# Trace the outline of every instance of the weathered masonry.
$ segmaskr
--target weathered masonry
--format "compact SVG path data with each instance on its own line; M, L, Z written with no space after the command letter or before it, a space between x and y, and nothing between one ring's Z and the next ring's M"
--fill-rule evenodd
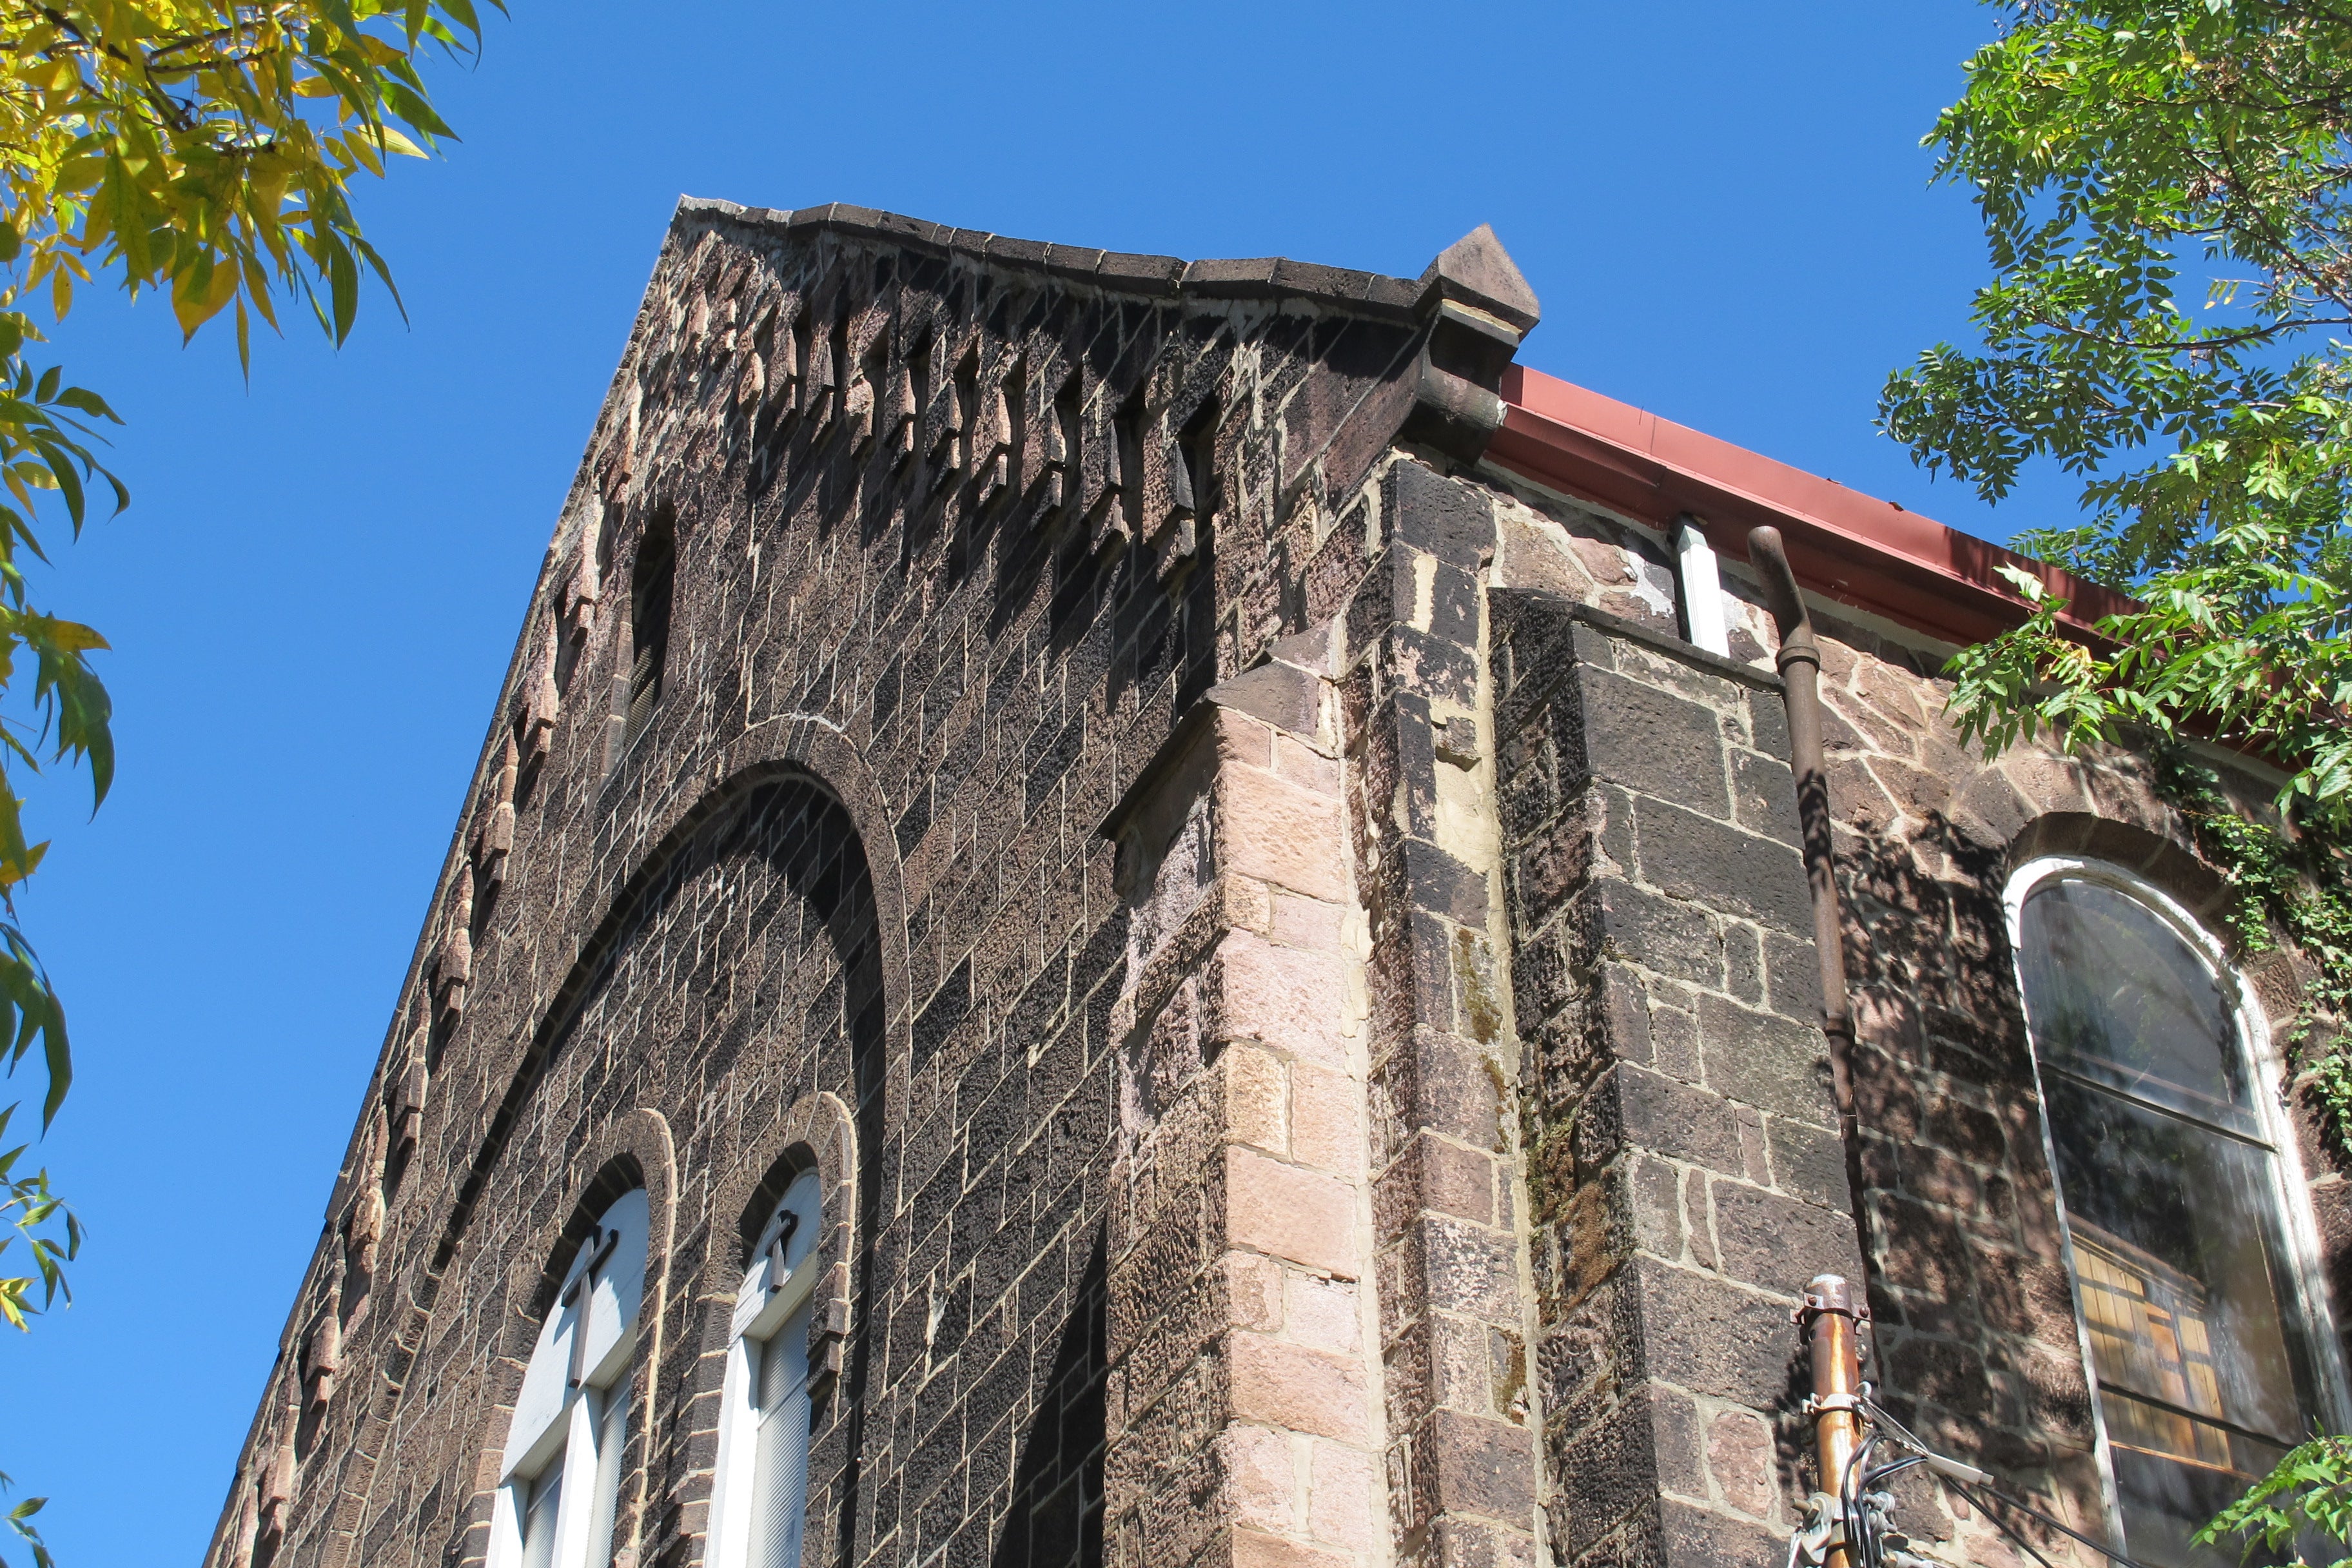
M2352 1247L2341 1177L2280 1086L2275 1030L2300 990L2287 961L2241 962L2212 919L2221 890L2132 754L1977 761L1941 718L1943 658L2016 617L1995 548L1514 364L1538 301L1484 228L1407 281L1279 260L1191 262L1013 241L849 207L784 212L683 203L550 548L407 984L222 1515L206 1568L789 1568L789 1564L1322 1568L1781 1563L1811 1485L1791 1304L1816 1272L1868 1279L1881 1397L1924 1435L2149 1563L2195 1562L2184 1528L2312 1424L2347 1419L2334 1297ZM1780 685L1746 536L1780 527L1822 627L1867 1224L1858 1226L1831 1089ZM1914 1473L1898 1503L1910 1535L1951 1562L2007 1562L1983 1515ZM2046 573L2088 615L2099 591Z

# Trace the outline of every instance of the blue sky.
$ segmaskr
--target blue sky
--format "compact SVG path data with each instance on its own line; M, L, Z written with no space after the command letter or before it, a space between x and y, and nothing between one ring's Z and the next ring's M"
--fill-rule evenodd
M1281 255L1409 276L1468 228L1491 221L1538 292L1546 312L1521 361L1994 538L2066 504L2030 491L1993 515L1952 483L1932 484L1869 423L1883 374L1936 339L1962 334L1983 251L1963 195L1930 187L1918 142L1995 14L1966 0L1407 5L1213 0L1181 8L1052 5L822 6L711 1L514 0L477 68L441 71L436 94L464 143L360 193L362 216L403 283L407 325L376 294L340 354L309 335L257 343L247 385L224 331L183 352L166 309L89 301L58 337L58 356L127 416L118 456L136 504L60 553L49 605L107 631L121 761L115 795L93 823L81 795L44 789L40 827L58 842L23 910L72 1011L80 1079L41 1156L90 1226L74 1307L0 1342L1 1468L56 1500L43 1520L64 1568L194 1563L211 1530L413 945L542 550L679 193L789 208L840 200L1025 237L1191 257Z

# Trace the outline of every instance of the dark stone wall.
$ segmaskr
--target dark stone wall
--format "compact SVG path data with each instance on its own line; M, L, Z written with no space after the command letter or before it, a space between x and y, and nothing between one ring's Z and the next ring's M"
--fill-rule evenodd
M1363 552L1328 522L1412 405L1413 285L1318 268L1192 276L1181 262L1020 246L843 209L780 216L709 205L681 209L538 587L433 915L214 1544L219 1566L478 1562L510 1405L540 1311L598 1202L642 1181L657 1215L635 1370L617 1562L684 1565L700 1559L725 1334L749 1207L793 1160L786 1112L827 1093L853 1110L855 1205L835 1384L818 1410L808 1562L1079 1564L1102 1559L1105 1205L1114 1085L1108 1005L1119 988L1127 916L1098 826L1199 693L1302 619L1305 563L1351 582ZM632 565L656 519L676 531L676 585L660 696L641 735L629 732Z
M1783 1561L1804 1431L1795 1417L1802 1368L1789 1313L1808 1278L1823 1270L1854 1277L1859 1264L1831 1094L1777 679L1678 645L1672 637L1544 594L1501 590L1492 595L1498 762L1513 932L1512 981L1528 1064L1520 1091L1536 1239L1537 1345L1554 1561L1563 1563L1773 1564Z

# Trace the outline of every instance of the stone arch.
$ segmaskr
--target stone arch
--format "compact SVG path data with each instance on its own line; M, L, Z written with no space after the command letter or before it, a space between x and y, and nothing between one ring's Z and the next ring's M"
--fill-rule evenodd
M904 1126L911 1064L912 1005L904 875L895 830L897 816L861 746L838 723L818 714L794 713L761 721L731 741L708 767L712 787L696 795L687 786L698 775L690 775L656 811L641 840L650 847L631 861L623 884L634 884L675 838L724 806L726 798L761 780L796 773L808 776L845 811L862 848L871 896L883 996L884 1076L881 1125Z
M2227 906L2232 894L2226 881L2183 844L2140 824L2083 811L2052 810L2033 817L2011 837L2006 847L2006 868L2011 871L2033 859L2048 856L2072 856L2107 862L2135 873L2165 890L2226 941L2226 931L2215 919Z
M856 1131L849 1108L835 1094L824 1091L803 1097L784 1112L769 1144L779 1151L753 1181L747 1166L721 1184L713 1194L712 1210L719 1217L735 1213L739 1248L731 1254L716 1250L709 1255L706 1284L712 1289L733 1289L748 1264L764 1214L803 1172L814 1169L820 1173L828 1233L817 1250L827 1265L845 1259L854 1236L857 1146Z
M840 1156L854 1161L846 1185L858 1207L844 1238L851 1279L870 1276L883 1131L904 1104L908 1054L906 932L896 844L869 769L837 728L806 716L758 727L711 764L677 779L614 858L624 868L616 878L596 879L617 889L529 1035L518 1042L499 1073L509 1085L458 1186L413 1312L412 1345L423 1343L434 1298L452 1266L480 1245L475 1214L540 1095L582 1027L609 1027L592 1018L607 985L677 900L714 896L703 877L724 867L761 860L776 873L772 896L802 899L816 916L806 941L829 946L835 961L838 1030L819 1051L840 1064L848 1101L831 1096L852 1131ZM870 1358L863 1290L849 1290L843 1380L853 1457L863 1447L857 1408ZM714 1049L740 1052L756 1040L766 965L754 965L755 984L708 1021L728 1026ZM568 1258L562 1234L549 1233L534 1247L509 1235L499 1241L536 1285ZM496 1478L477 1474L459 1531L487 1531ZM635 1512L622 1515L642 1532L646 1524L643 1451L631 1460ZM535 1322L509 1281L510 1321ZM638 1362L641 1379L661 1365L651 1350ZM676 1510L666 1510L659 1528L669 1535ZM656 1420L674 1419L665 1400ZM867 845L888 847L869 858Z
M2138 875L2177 900L2223 948L2251 990L2274 1036L2290 1028L2301 1011L2305 983L2295 960L2284 951L2249 952L2228 919L2238 894L2221 873L2177 839L2137 824L2087 813L2053 811L2031 820L2009 843L2006 864L2011 870L2042 856L2072 856L2105 862Z
M519 1113L616 962L630 949L637 923L677 890L675 879L728 852L714 840L697 858L696 840L709 832L725 836L730 812L739 816L765 791L798 788L840 810L845 820L845 847L856 851L855 876L870 905L879 1008L870 1026L873 1076L856 1096L864 1159L876 1157L880 1126L902 1124L911 1042L904 883L881 794L865 760L836 727L813 716L795 715L758 725L728 747L708 771L688 773L656 806L612 884L617 890L542 1011L540 1023L489 1075L509 1084L486 1140L460 1186L430 1271L436 1280L463 1245L483 1183L501 1159ZM691 787L708 776L708 788Z
M710 1303L731 1302L767 1215L801 1173L813 1170L818 1173L825 1232L814 1253L823 1272L814 1332L832 1337L837 1346L848 1335L853 1276L864 1227L859 1212L859 1138L852 1111L836 1095L824 1091L803 1097L787 1110L765 1146L778 1151L753 1180L748 1164L721 1184L713 1196L710 1212L719 1220L733 1215L732 1247L712 1247L705 1256L704 1295ZM729 1327L723 1311L714 1311L706 1326L705 1351L726 1352Z

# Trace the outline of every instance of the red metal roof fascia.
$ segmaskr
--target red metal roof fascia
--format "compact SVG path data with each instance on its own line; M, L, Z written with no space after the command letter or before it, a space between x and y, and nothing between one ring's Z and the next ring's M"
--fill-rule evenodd
M1744 562L1748 529L1767 522L1781 528L1799 580L1808 588L1950 643L1977 643L2023 621L2027 610L1997 570L2010 564L2035 574L2071 607L2062 618L2088 637L2097 618L2133 607L2121 595L1886 502L1536 371L1512 364L1503 374L1506 422L1487 447L1488 458L1535 481L1667 528L1684 511L1700 519L1712 548Z

